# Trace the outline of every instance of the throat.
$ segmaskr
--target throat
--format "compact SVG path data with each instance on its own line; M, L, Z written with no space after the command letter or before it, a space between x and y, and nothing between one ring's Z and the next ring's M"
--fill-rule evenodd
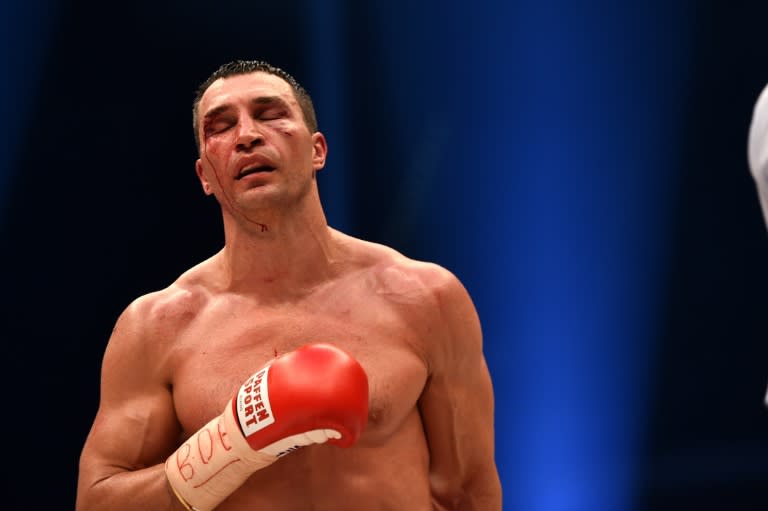
M247 250L234 250L226 246L219 255L219 276L223 289L232 292L254 294L268 301L295 301L310 294L316 289L334 278L334 264L326 257L324 252L311 247L304 249L284 249L280 243L261 243L258 247Z

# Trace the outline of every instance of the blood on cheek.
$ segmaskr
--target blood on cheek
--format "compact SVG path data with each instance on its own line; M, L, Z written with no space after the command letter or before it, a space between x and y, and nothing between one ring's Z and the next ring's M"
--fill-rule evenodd
M213 160L220 161L222 160L222 155L226 152L224 148L225 144L220 143L218 140L213 143L209 143L210 135L204 135L203 144L201 157L206 161L211 170L217 186L222 193L224 199L231 205L231 199L224 193L224 189L222 185L222 178L219 169ZM219 166L223 167L226 165L221 165Z
M234 211L236 210L235 206L232 200L228 195L222 185L222 178L216 166L210 158L209 153L216 158L227 152L225 148L227 144L208 144L208 137L203 138L203 145L200 157L205 159L210 167L215 178L217 186L220 191L221 199L225 201L230 209ZM268 232L269 228L266 224L249 219L246 219L251 223L257 226L261 232Z

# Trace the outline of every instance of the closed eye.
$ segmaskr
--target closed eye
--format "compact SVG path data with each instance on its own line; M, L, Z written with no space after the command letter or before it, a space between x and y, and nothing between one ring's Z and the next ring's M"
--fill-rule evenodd
M271 108L259 113L258 115L258 119L267 121L272 120L280 119L286 117L287 113L285 110L281 109Z
M211 121L206 123L204 127L204 134L208 136L226 131L234 125L233 121L226 119L215 119Z

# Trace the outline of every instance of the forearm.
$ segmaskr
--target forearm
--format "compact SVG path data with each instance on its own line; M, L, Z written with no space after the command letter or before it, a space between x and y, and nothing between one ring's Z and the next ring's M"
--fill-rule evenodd
M159 464L142 470L118 472L87 487L81 487L78 492L76 510L81 511L134 511L138 509L149 509L160 511L185 511L169 488L163 465Z

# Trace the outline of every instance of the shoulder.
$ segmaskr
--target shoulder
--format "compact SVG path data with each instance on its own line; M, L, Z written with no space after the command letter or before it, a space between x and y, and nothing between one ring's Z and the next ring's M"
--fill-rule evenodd
M359 263L373 292L400 310L410 327L415 329L424 343L427 352L439 352L480 348L481 340L480 322L473 301L463 284L456 275L444 267L434 263L412 259L387 246L351 238Z
M205 262L187 271L166 288L145 294L132 301L122 312L117 320L107 347L107 355L111 351L121 352L139 349L149 354L159 354L159 350L169 346L206 305L210 298L209 286L205 284Z
M422 300L429 299L431 305L436 305L446 297L454 293L461 293L464 289L462 283L451 271L435 263L413 259L388 246L363 240L345 235L341 235L354 266L367 273L371 285L375 287L377 294L396 300L410 301L416 299Z
M122 322L151 329L155 329L165 325L177 328L189 321L204 307L210 295L206 286L201 283L191 269L166 288L140 296L128 305L118 321L118 326Z

